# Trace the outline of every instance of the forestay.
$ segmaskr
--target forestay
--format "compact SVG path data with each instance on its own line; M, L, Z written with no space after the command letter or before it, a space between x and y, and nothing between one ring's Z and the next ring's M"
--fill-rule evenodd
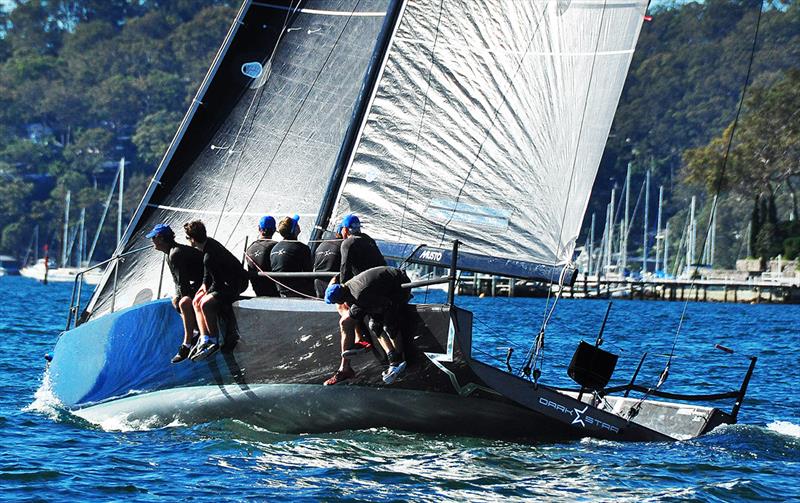
M206 82L209 92L198 94L197 112L190 111L165 160L156 175L157 183L148 193L128 231L123 251L150 244L145 234L156 223L168 223L175 229L179 242L183 242L182 223L200 217L211 235L237 254L242 252L246 238L255 239L258 219L266 213L279 217L299 213L304 231L300 238L307 238L318 213L357 100L383 23L388 0L287 0L271 2L245 2ZM116 270L107 274L102 288L96 292L89 309L94 317L110 310L113 301L116 310L157 297L160 277L164 279L161 297L173 292L168 270L161 275L162 254L152 250L127 257Z
M545 278L553 275L536 273L538 265L562 267L570 262L593 183L638 36L647 1L419 0L406 3L334 213L334 219L351 212L361 215L368 233L385 242L409 244L404 249L413 251L418 244L447 248L451 240L460 239L464 251L488 260L475 270ZM532 265L527 271L507 266L513 262Z

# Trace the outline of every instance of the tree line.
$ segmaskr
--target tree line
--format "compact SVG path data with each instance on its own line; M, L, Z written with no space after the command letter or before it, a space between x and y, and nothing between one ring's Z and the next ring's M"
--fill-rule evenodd
M17 0L0 17L0 252L22 256L30 241L31 227L40 225L40 242L59 247L65 191L72 191L73 223L80 208L86 208L88 228L95 226L120 156L126 157L126 209L132 211L161 158L235 14L236 0ZM664 185L667 192L666 213L676 229L684 223L689 195L704 192L708 212L743 87L761 4L752 0L711 0L705 2L661 6L652 10L653 21L645 22L593 192L587 219L594 210L601 218L612 188L624 182L626 166L631 163L636 178L651 170L653 186ZM764 5L747 97L728 158L718 221L726 230L719 233L720 262L730 264L743 249L745 222L760 222L746 248L752 253L773 253L794 237L792 225L785 224L797 211L793 205L798 163L798 74L800 66L800 9L794 0ZM114 231L102 233L99 256L108 255L114 245ZM650 215L655 214L655 197L651 197ZM112 210L107 226L116 220Z

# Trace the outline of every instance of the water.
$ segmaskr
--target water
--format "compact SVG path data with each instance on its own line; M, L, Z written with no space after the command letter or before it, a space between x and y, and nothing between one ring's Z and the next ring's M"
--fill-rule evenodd
M286 435L269 432L237 421L224 421L143 431L103 431L54 406L45 393L37 393L43 379L43 354L50 350L65 321L71 284L41 285L23 278L1 277L4 300L0 307L0 333L5 344L0 359L0 432L0 499L91 500L186 498L201 500L289 499L298 500L485 500L545 498L556 501L673 501L800 500L800 396L797 392L800 306L691 304L665 390L688 390L692 384L712 392L736 388L748 364L743 355L756 354L760 359L737 425L723 427L702 438L687 442L630 444L591 440L541 445L458 437L422 435L384 429L319 435ZM622 351L615 382L627 380L643 350L651 351L653 369L643 372L640 383L653 383L666 361L655 353L669 353L682 304L678 303L616 301L605 334L607 350ZM506 339L518 348L512 361L519 362L526 344L541 322L546 302L541 299L490 299L458 298L458 304L476 311L476 337L484 339L485 360L504 359ZM593 340L607 304L599 301L562 300L549 324L543 378L566 385L565 367L578 339ZM738 350L733 356L712 349L715 342Z

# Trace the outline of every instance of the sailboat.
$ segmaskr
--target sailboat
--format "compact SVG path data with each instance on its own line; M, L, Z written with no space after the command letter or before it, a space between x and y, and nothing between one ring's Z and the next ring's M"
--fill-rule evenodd
M646 9L647 1L556 0L552 1L366 0L245 1L242 6L90 301L83 307L77 294L46 371L45 386L73 413L96 424L168 425L234 418L281 432L320 432L373 427L536 440L593 437L634 441L690 439L736 419L755 360L739 390L701 397L736 401L731 412L690 402L697 397L667 393L631 382L616 389L607 388L617 356L582 341L570 369L579 387L567 391L541 382L534 350L520 369L494 367L473 358L472 313L456 305L454 292L460 270L564 284L574 282L576 271L570 262L590 192ZM173 365L168 362L182 338L181 320L171 306L168 270L144 234L158 222L178 228L188 219L203 218L210 234L233 251L243 249L262 215L296 214L315 223L309 242L321 240L345 214L356 213L389 259L449 269L449 275L405 285L448 284L448 299L442 304L409 304L404 327L408 368L403 378L389 387L381 379L385 355L377 354L357 368L358 376L344 385L322 386L339 364L338 313L319 300L245 297L234 303L225 320L224 349L208 361Z
M118 169L104 205L104 210L95 233L91 248L87 251L88 242L86 233L85 218L85 209L81 209L81 214L77 228L70 235L69 226L69 217L71 192L67 191L65 198L65 205L62 254L60 265L44 258L40 259L36 258L33 264L24 268L20 271L21 275L42 281L65 282L74 282L78 279L89 285L98 285L103 277L102 271L99 267L91 265L97 243L114 194L119 183L118 200L117 243L121 240L122 218L122 208L125 158L122 157ZM70 259L77 240L77 249L75 265L70 265ZM38 225L36 229L36 249L38 249Z

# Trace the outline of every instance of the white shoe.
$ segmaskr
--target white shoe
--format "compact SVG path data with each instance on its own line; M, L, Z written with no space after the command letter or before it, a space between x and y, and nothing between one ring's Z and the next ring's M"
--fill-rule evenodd
M405 369L407 365L405 361L404 361L396 365L390 365L388 369L382 374L383 382L386 384L391 384L395 382L397 378Z

